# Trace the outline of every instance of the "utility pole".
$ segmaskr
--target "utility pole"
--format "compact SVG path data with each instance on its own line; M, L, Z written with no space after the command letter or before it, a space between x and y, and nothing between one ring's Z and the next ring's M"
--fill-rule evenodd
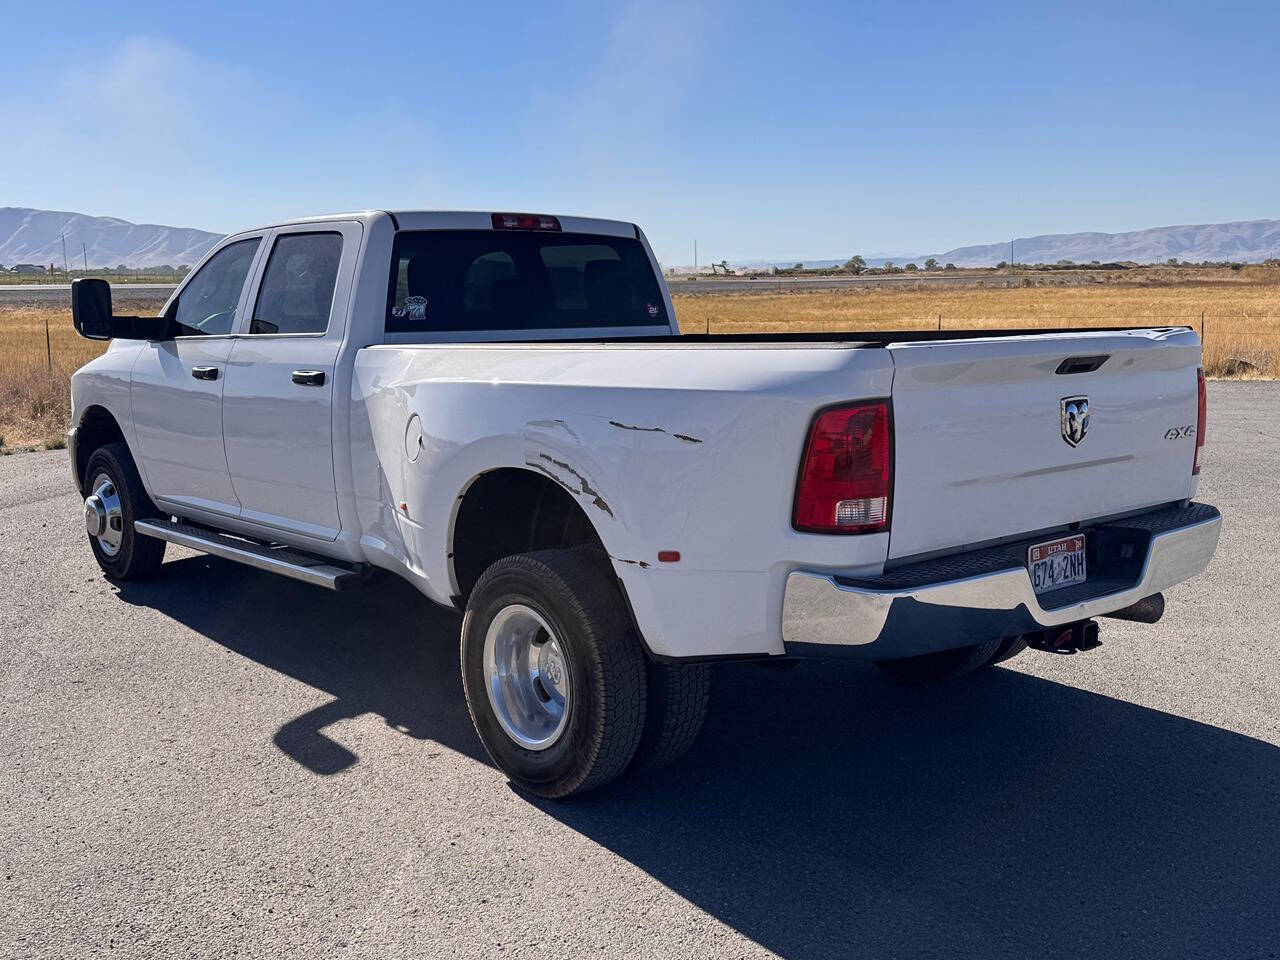
M697 273L698 256L697 247L697 241L695 238L694 243L694 273Z
M88 274L87 257L87 250L86 246L84 242L82 242L82 253L85 273Z
M69 265L67 257L65 237L65 232L60 237L64 259L64 274L69 280Z
M1010 256L1009 263L1011 269L1014 265L1014 241L1015 240L1011 239L1010 244Z

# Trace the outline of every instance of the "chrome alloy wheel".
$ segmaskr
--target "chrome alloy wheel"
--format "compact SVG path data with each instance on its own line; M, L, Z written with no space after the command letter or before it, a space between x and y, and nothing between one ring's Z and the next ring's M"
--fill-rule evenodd
M124 531L121 501L116 484L106 472L98 472L90 486L92 492L85 500L85 523L87 531L96 541L103 554L108 557L115 557L121 548Z
M495 714L507 734L523 748L534 751L546 750L558 741L567 723L571 694L570 665L560 642L541 615L525 604L512 604L501 609L489 624L484 643L483 666L486 689Z

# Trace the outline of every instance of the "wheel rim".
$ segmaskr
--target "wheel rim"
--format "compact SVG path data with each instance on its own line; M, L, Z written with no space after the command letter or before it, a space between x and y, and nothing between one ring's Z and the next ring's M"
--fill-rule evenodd
M124 521L121 501L116 483L106 472L98 472L90 486L92 492L85 502L85 519L87 532L95 540L103 554L109 557L115 557L121 548L124 534Z
M559 740L567 723L571 697L570 665L562 644L540 613L523 604L512 604L499 611L490 624L485 637L483 663L486 687L492 708L504 730L520 746L533 751L546 750Z

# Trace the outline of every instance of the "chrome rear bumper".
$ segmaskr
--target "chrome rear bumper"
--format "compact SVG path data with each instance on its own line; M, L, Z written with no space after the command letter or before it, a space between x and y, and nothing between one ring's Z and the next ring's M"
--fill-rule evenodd
M788 575L783 604L783 639L789 656L850 656L868 659L892 659L964 646L992 636L1006 637L1076 622L1119 610L1203 572L1212 557L1220 534L1221 516L1215 507L1193 503L1086 529L1091 546L1090 582L1037 597L1024 563L1025 543L910 565L869 580L848 579L836 574L796 571Z

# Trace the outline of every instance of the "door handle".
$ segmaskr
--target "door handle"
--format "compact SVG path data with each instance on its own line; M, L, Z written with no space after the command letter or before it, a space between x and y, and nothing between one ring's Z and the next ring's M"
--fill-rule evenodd
M217 380L219 373L217 366L196 366L191 369L191 374L193 378L200 380L212 381Z
M326 379L325 371L311 370L294 370L292 373L292 381L296 384L308 386L323 386Z

